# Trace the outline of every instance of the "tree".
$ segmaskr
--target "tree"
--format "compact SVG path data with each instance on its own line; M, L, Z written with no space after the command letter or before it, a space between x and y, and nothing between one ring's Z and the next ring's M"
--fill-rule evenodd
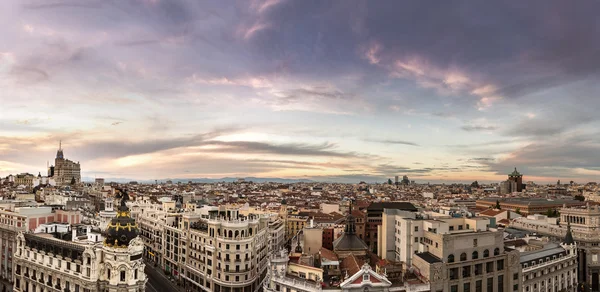
M496 202L495 209L501 209L500 203L498 199Z
M390 179L388 179L388 185L392 185L392 180Z
M72 177L71 181L71 185L75 185L76 183L76 181L74 177Z
M554 218L559 217L560 214L559 213L556 209L553 209L549 208L546 213L546 217L547 216L550 218Z
M516 213L520 215L522 215L521 212L520 208L518 208L515 210L515 214Z
M479 188L479 184L478 181L475 181L471 183L471 187L475 188Z
M582 195L578 195L574 196L574 199L577 200L581 201L585 201L585 197Z

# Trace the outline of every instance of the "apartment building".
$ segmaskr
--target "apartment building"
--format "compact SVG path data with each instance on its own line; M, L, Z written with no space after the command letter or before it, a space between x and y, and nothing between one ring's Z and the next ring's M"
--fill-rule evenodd
M600 261L599 257L600 253L600 207L587 204L586 206L582 207L561 208L559 211L560 215L560 222L555 218L549 218L546 216L537 214L519 218L512 220L510 224L512 228L534 232L541 235L545 235L558 240L562 240L567 234L569 227L577 247L578 266L577 269L578 278L576 282L589 284L589 290L593 292L600 291Z
M417 214L410 214L396 210L385 210L383 220L380 230L382 239L391 239L392 243L386 240L386 244L393 246L394 253L388 252L391 248L384 245L380 254L387 259L401 262L405 265L405 269L411 269L415 271L421 281L430 284L431 291L458 292L479 292L483 291L498 292L509 292L520 291L521 285L521 271L519 263L519 251L505 249L502 231L489 229L490 220L485 218L447 218L429 219L425 216Z
M560 291L569 292L573 292L577 291L577 249L574 241L572 235L568 234L562 243L545 243L541 248L521 253L520 264L522 269L523 285L522 292L528 292L541 291L556 292Z
M205 207L189 211L167 208L159 204L139 210L138 217L141 230L140 234L146 246L145 256L178 280L185 289L191 291L258 291L267 271L269 249L278 250L284 245L285 225L276 214L255 214L241 215L239 208L233 206Z

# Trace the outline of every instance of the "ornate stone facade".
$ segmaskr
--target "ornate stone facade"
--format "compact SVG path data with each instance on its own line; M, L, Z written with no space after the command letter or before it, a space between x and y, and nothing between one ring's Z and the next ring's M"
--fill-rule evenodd
M64 154L61 146L59 146L55 160L55 164L53 170L54 180L58 186L69 185L74 181L76 183L81 183L81 168L79 162L75 162L64 158Z
M72 241L55 238L54 234L43 233L37 234L20 232L17 237L17 250L14 256L14 281L13 292L27 291L43 292L50 291L79 292L144 292L147 279L144 271L145 265L142 258L144 243L137 235L137 226L124 202L128 199L126 192L122 192L118 218L113 219L106 232L109 236L104 243L97 241Z

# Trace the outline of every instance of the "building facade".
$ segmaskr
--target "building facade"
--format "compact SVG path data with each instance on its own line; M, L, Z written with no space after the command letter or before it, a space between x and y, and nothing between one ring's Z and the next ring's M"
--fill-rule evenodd
M81 169L80 164L64 158L64 154L61 146L59 146L55 160L55 164L53 168L53 176L54 180L58 186L68 185L73 182L77 184L81 182Z
M556 218L548 218L545 216L539 215L516 218L510 223L510 227L521 230L525 230L560 240L565 237L570 226L574 240L577 246L577 276L577 282L587 286L586 291L600 291L600 208L596 206L589 205L585 207L569 208L564 208L560 209L560 222L557 222Z
M566 292L573 292L577 291L577 249L575 244L570 236L570 240L561 244L553 243L547 243L540 249L521 253L520 264L522 269L523 285L522 292L546 291L555 292L561 291Z
M17 238L17 250L14 257L14 282L13 291L19 292L24 291L38 292L55 291L68 291L87 292L100 291L105 292L138 291L145 292L146 278L142 256L144 245L137 235L137 226L124 202L129 198L123 193L118 216L112 220L105 232L106 238L102 241L101 237L88 231L84 236L80 236L74 231L70 239L62 239L71 234L49 233L28 233L20 232Z
M382 246L381 256L386 259L397 261L402 263L406 269L413 269L421 281L430 284L431 291L465 292L476 291L474 292L488 291L492 292L519 291L520 287L521 271L519 264L519 252L515 250L508 250L504 249L503 232L495 230L489 228L490 220L483 218L453 218L427 219L420 215L397 211L393 214L392 210L385 210L390 216L383 216L384 221L380 230L382 234L381 238L391 247Z

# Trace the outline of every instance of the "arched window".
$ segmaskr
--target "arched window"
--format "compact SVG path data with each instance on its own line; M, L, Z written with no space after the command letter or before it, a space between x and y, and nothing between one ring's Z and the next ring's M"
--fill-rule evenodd
M454 263L455 259L454 260L454 255L452 254L451 253L448 257L448 258L447 262L450 263Z
M466 253L462 253L460 256L460 261L465 261L467 260L467 256Z
M239 232L237 229L234 234L234 238L237 238L239 236Z
M495 248L494 251L494 255L496 256L500 254L500 252L499 248Z
M472 259L478 259L478 252L476 251L475 250L472 254Z
M487 249L485 249L483 253L483 257L485 258L489 257L489 250Z
M231 238L233 237L233 233L230 229L228 232L228 237Z

